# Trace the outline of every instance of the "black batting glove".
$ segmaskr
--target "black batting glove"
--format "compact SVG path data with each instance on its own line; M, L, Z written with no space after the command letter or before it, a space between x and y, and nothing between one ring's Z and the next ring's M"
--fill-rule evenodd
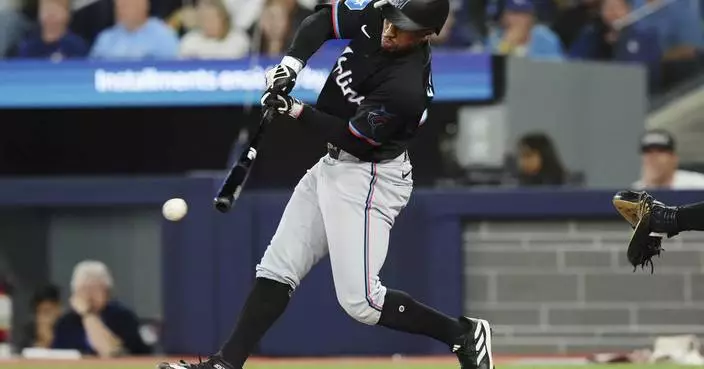
M260 101L262 105L265 109L274 109L278 114L287 115L295 119L299 117L303 110L304 104L299 100L290 96L267 91L265 92Z
M296 70L286 65L280 64L266 72L265 78L266 80L266 88L267 92L288 95L295 86L297 75Z

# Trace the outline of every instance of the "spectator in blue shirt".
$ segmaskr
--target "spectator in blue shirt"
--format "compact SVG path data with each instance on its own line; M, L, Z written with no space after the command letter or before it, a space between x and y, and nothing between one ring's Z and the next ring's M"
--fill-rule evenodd
M643 6L660 7L657 11L638 21L639 28L652 29L657 32L659 45L664 54L662 60L667 61L688 60L696 58L698 51L704 47L704 30L702 23L699 0L675 0L671 1L655 0L634 0L634 8L638 8Z
M39 4L38 15L40 26L38 32L30 36L21 43L18 48L17 57L22 58L31 58L50 59L54 61L59 61L68 58L76 58L85 57L88 53L88 46L82 38L74 34L68 30L68 26L71 12L70 5L70 0L40 0Z
M657 33L654 29L646 28L641 28L639 24L633 24L622 29L616 26L617 21L624 18L631 12L631 8L627 0L602 0L600 17L584 27L569 49L569 57L576 59L614 61L638 63L645 66L649 73L649 85L652 89L659 84L662 53L657 41Z
M487 43L492 51L499 54L519 56L523 56L534 59L546 59L561 60L563 56L562 44L556 34L547 26L536 23L533 0L506 0L500 19L501 26L491 30Z
M105 59L176 59L179 51L179 41L175 31L162 21L156 18L149 17L149 0L115 0L115 12L117 20L116 25L100 33L90 54L92 58Z
M60 318L56 323L54 335L53 348L78 350L85 355L96 355L100 357L111 357L123 355L137 355L150 353L150 349L144 342L139 333L139 322L137 316L131 311L112 298L111 293L113 282L109 271L103 263L96 261L82 261L74 269L71 285L72 295L70 299L71 311Z

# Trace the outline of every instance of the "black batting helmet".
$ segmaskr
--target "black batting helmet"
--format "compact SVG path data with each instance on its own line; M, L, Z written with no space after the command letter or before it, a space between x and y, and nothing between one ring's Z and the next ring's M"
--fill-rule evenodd
M381 8L383 17L399 28L407 31L428 30L432 30L437 34L440 32L448 16L450 7L449 0L379 0L373 6L377 8Z

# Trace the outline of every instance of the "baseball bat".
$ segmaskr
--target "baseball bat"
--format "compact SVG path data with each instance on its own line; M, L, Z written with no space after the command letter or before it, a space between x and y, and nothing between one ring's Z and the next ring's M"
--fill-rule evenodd
M272 109L266 109L262 117L259 125L254 135L242 153L238 161L231 169L220 188L214 200L214 205L216 209L222 213L228 212L232 207L239 196L245 184L257 155L257 150L261 139L266 128L273 119L274 113Z

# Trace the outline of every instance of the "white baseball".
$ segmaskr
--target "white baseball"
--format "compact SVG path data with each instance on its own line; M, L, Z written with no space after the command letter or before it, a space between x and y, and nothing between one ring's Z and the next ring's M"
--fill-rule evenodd
M188 208L187 203L181 198L172 198L164 203L162 209L162 213L165 218L171 221L178 221L182 219L186 215Z

